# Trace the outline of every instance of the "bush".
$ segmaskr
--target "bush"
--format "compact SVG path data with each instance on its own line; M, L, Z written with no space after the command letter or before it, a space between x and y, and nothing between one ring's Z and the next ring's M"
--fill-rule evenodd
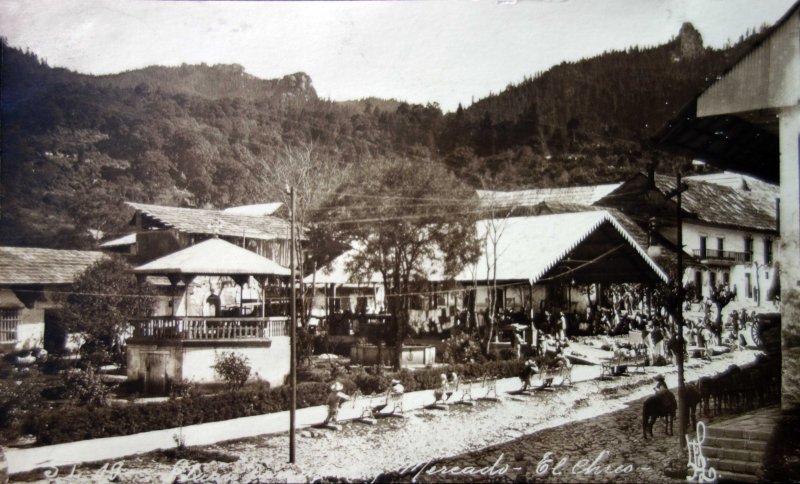
M84 405L93 406L105 406L108 402L108 397L112 389L104 383L92 367L89 367L86 371L76 370L65 374L65 397L69 399L74 400Z
M481 361L484 359L481 348L480 342L475 338L465 333L461 333L448 338L445 342L442 358L444 362L451 364Z
M190 425L288 410L290 405L291 389L287 386L271 389L264 384L256 387L209 396L203 396L193 392L182 398L144 405L129 405L117 407L73 407L45 410L29 415L24 427L25 432L35 435L41 445L45 445L170 428L180 425ZM417 371L401 370L396 376L408 391L431 389L439 387L441 373L455 372L463 379L476 379L484 376L501 378L516 377L525 365L521 360L487 362L483 364L471 363ZM341 376L337 379L343 384L345 393L352 395L357 389L366 394L385 391L388 386L389 376L375 375L362 372L347 376ZM323 405L329 392L330 382L306 382L297 384L297 408Z
M228 385L231 390L238 390L243 387L250 375L251 371L248 358L233 352L226 352L216 356L215 363L212 367Z

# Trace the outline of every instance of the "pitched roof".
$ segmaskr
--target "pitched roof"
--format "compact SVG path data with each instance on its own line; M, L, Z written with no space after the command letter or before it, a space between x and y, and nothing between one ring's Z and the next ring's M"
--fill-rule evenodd
M52 249L17 247L0 247L0 284L7 285L56 284L68 284L74 282L75 278L87 268L96 262L106 257L104 253L97 251L64 250Z
M173 207L126 202L126 204L163 226L173 228L185 233L194 234L217 234L221 236L236 237L245 237L255 239L269 240L290 238L290 223L280 218L267 215L245 215L217 210Z
M328 284L349 284L356 285L379 284L383 284L383 279L380 273L376 272L367 280L363 281L353 274L347 269L347 265L355 254L357 249L351 249L332 260L328 266L318 270L316 273L305 277L303 281L307 283Z
M212 238L177 252L162 257L134 269L134 273L160 275L175 274L198 275L290 275L290 270L267 258L218 238Z
M772 197L729 187L721 184L709 183L691 178L685 181L689 187L682 195L682 208L702 222L726 226L735 226L748 229L773 231L777 229L776 202L777 193ZM655 175L656 188L662 193L666 194L676 188L676 179L670 176L660 175Z
M504 221L505 226L499 239L497 250L498 255L496 276L498 280L528 280L534 283L538 281L602 226L608 224L619 239L632 250L633 257L638 256L658 278L666 282L669 278L628 232L607 210L596 210L583 212L509 218ZM476 266L464 269L455 279L460 281L485 280L490 279L487 267L487 254L484 252ZM482 236L487 232L486 224L482 221L477 223L478 235Z
M558 188L545 188L511 191L496 191L478 190L477 192L482 208L500 207L504 208L532 206L544 202L555 202L588 205L592 204L617 188L620 183L587 186Z

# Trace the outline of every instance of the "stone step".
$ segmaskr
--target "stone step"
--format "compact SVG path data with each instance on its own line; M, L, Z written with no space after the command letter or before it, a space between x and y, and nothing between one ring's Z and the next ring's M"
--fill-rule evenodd
M762 464L761 462L754 462L734 460L730 459L708 458L707 461L707 466L715 468L719 472L723 472L728 471L745 474L755 474L760 471Z
M702 444L703 448L710 447L729 449L739 449L759 451L765 451L767 444L767 442L763 440L752 440L736 438L712 437L707 435Z
M709 446L704 444L702 448L703 455L708 458L726 459L750 462L763 462L764 450L752 450Z
M744 429L722 428L710 426L706 430L706 440L710 437L717 437L735 439L759 440L765 442L769 440L772 432L760 430Z
M727 482L745 482L750 483L761 482L755 475L726 471L718 472L717 471L718 482L722 483Z

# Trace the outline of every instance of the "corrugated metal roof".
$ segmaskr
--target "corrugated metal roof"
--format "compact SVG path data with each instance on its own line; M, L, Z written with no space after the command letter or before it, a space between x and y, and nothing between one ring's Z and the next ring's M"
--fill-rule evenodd
M218 238L213 238L160 258L136 268L134 272L141 274L151 274L162 275L171 274L204 275L290 275L290 269L286 268L267 258Z
M685 181L690 188L682 194L682 208L702 222L727 226L735 226L750 229L775 231L777 227L776 208L776 203L775 199L778 195L778 187L773 185L776 189L773 196L733 188L723 185L689 179ZM666 194L676 188L676 178L663 175L655 175L656 189Z
M68 284L74 282L75 278L87 268L96 262L106 257L104 253L96 251L63 250L51 249L16 247L0 247L0 284L7 285L56 284Z
M500 207L504 208L517 207L527 207L544 202L555 202L585 205L590 205L602 198L615 189L621 184L617 183L577 187L555 188L546 188L511 191L496 191L478 190L477 192L482 208Z
M134 232L118 238L110 240L101 244L100 243L100 247L107 247L105 248L126 246L132 245L136 243L136 233Z
M280 218L268 215L260 216L239 214L216 210L172 207L128 202L125 203L166 227L174 228L182 232L192 234L215 234L232 237L243 237L265 240L284 239L290 239L290 223Z
M281 202L271 202L273 203L256 204L232 207L223 209L223 212L244 215L258 216L273 215L284 204Z
M604 223L610 223L626 242L631 245L657 276L666 282L669 278L646 253L631 234L606 210L523 217L507 218L497 248L498 257L496 276L497 280L529 280L535 283L554 266L565 257ZM460 281L485 280L492 278L488 273L487 264L487 254L483 253L476 266L464 270L455 278ZM477 222L478 236L482 237L488 232L485 222Z

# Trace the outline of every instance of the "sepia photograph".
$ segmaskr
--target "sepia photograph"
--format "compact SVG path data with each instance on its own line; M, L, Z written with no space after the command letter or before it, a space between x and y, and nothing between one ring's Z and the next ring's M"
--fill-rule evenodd
M800 83L800 0L450 0L412 1L0 0L0 483L259 483L800 482Z

